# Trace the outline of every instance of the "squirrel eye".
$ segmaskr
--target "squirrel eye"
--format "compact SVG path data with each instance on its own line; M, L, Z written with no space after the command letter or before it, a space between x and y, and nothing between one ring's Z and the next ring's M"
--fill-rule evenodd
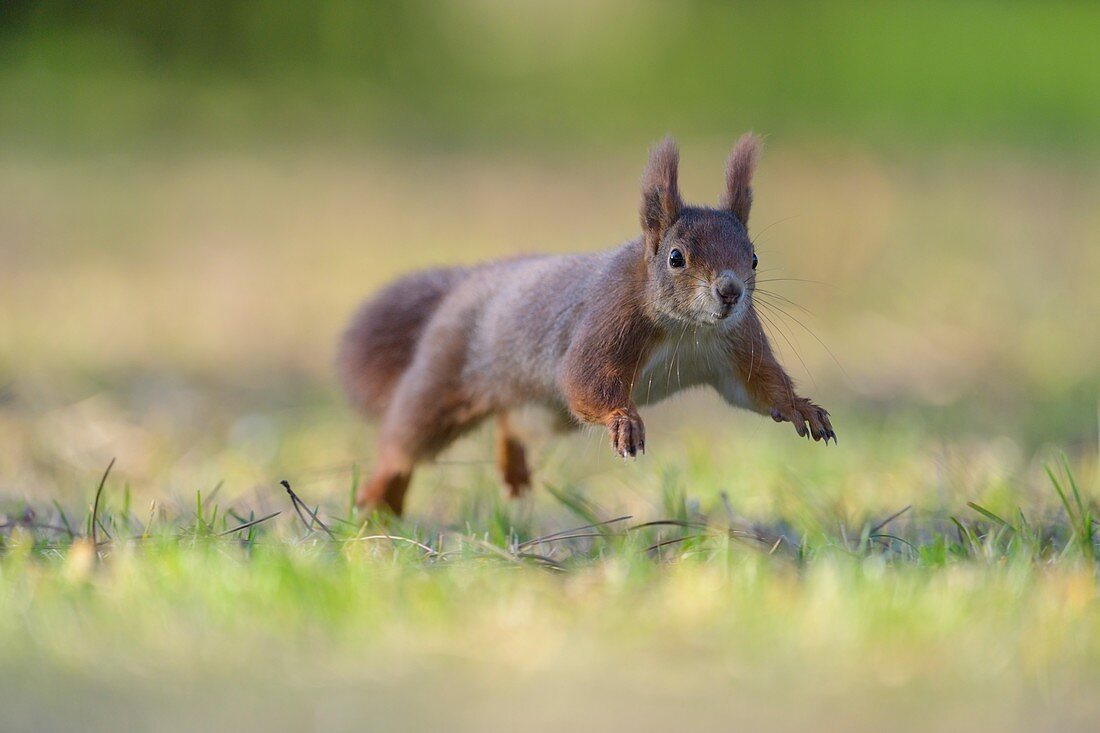
M756 270L758 266L758 258L755 252L754 251L752 258L752 270Z
M672 249L669 256L669 265L674 268L683 268L686 263L684 256L679 249Z

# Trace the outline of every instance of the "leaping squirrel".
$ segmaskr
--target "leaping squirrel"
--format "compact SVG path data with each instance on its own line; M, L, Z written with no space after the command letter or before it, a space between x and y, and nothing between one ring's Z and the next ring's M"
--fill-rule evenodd
M616 455L633 457L646 451L645 427L637 409L689 386L711 385L727 403L792 423L799 435L825 441L837 439L826 410L796 393L794 384L774 355L754 307L757 258L747 228L753 195L751 183L760 148L759 138L747 133L734 145L727 164L725 192L717 208L684 205L678 187L678 148L670 137L653 146L642 181L640 215L641 235L613 249L587 254L524 257L474 266L422 271L397 280L360 306L342 339L337 365L353 406L381 420L376 465L357 493L359 507L386 507L400 515L413 468L489 416L497 417L499 469L511 495L520 495L531 483L523 446L508 425L508 412L526 403L544 404L568 422L606 426Z

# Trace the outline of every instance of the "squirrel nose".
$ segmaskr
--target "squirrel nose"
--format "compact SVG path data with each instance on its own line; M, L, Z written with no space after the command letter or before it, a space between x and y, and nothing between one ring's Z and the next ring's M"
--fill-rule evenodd
M738 279L729 275L722 275L716 281L714 285L714 291L719 300L730 305L735 305L739 300L743 292L743 287Z

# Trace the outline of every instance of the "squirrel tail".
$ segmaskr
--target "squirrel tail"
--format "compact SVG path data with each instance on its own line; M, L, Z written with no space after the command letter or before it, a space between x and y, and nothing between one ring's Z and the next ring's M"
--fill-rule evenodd
M412 361L417 344L427 324L444 298L466 272L460 269L436 269L413 274L392 283L362 305L353 317L341 340L337 358L337 369L348 397L354 407L373 417L380 417L385 412L400 377Z

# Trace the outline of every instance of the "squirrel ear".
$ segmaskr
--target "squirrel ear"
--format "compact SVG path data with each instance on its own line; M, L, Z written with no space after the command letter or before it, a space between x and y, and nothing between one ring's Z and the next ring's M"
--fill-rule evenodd
M663 235L675 222L679 216L682 205L678 185L678 174L679 152L675 141L671 137L667 136L651 149L649 161L642 179L642 197L640 211L641 226L644 234L647 251L651 256L656 253Z
M721 207L731 211L747 228L752 201L752 179L762 143L759 137L750 132L743 135L734 146L728 159L726 171L726 191L721 200Z

